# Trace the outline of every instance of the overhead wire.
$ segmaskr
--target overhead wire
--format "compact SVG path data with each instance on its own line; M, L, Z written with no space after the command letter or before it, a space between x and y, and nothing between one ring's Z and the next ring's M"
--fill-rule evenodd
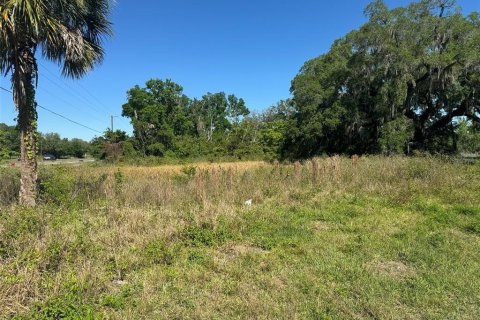
M93 112L97 115L102 115L99 112L98 108L95 108L90 105L93 104L75 93L76 97L81 99L84 104ZM66 87L62 87L62 86L52 79L43 74L42 77L66 93L68 94L70 93L66 91ZM47 91L43 86L40 86L39 89L48 93L54 95L61 100L68 103L69 105L73 106L72 102L67 102L65 99L61 98L57 95ZM73 90L72 93L74 93Z
M53 96L57 99L62 101L68 106L72 109L74 109L77 111L78 111L78 107L66 99L59 96L44 88L39 88L40 90L48 94L49 95ZM100 123L105 123L105 120L101 120L96 113L93 115L94 114L88 111L88 115L94 120L98 121Z
M61 81L62 85L73 93L82 100L90 105L94 105L94 104L98 106L105 111L109 113L112 111L107 107L85 87L79 83L75 86L82 88L86 95L79 93L76 89L71 86L68 82ZM44 71L59 80L62 80L59 76L50 70L43 64L39 62L38 64L42 67ZM44 73L42 74L46 79L60 87L62 87L50 78ZM91 97L95 102L86 97L87 95Z
M51 113L68 121L82 127L97 133L102 134L104 134L102 132L85 125L81 123L71 119L67 117L37 103L37 107L38 107ZM13 94L13 92L12 91L1 86L0 85L0 89L9 93Z
M84 86L80 83L76 83L75 88L73 87L67 82L62 81L62 78L57 74L48 69L46 65L42 63L38 62L38 63L42 68L42 75L50 82L54 84L61 89L67 89L74 94L79 98L85 102L88 107L96 112L102 111L94 108L92 105L98 106L102 109L108 113L104 116L112 116L112 111L102 102L89 90ZM120 116L115 116L122 122L130 124L127 119ZM47 73L56 79L51 79L45 74ZM77 91L78 88L81 88L82 90ZM66 102L65 98L60 100L62 100ZM54 81L56 80L59 80L59 82ZM73 106L70 102L69 105ZM41 89L46 91L45 89L41 88ZM97 121L104 122L99 120ZM101 112L98 114L102 114ZM88 95L89 97L85 96Z

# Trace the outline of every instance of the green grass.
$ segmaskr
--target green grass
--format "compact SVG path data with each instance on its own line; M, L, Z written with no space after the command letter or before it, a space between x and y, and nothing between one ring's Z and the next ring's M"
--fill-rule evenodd
M327 168L318 182L311 182L311 164L304 163L296 176L291 165L277 168L268 164L235 172L233 191L227 191L223 185L226 172L205 174L200 177L180 172L153 177L151 171L145 174L113 171L102 181L98 172L108 172L104 167L91 174L104 184L97 197L83 191L99 187L98 183L84 184L80 172L69 174L62 170L43 174L58 182L67 195L76 191L77 200L69 203L48 198L61 191L44 189L45 204L34 210L10 206L0 211L0 318L29 319L362 319L480 319L480 208L477 200L480 195L480 166L444 162L438 159L362 158L356 169L344 158L341 173L336 178ZM154 194L142 189L136 195L132 185L135 181L163 191ZM201 184L206 192L197 200L194 189ZM250 197L255 199L251 207L242 204ZM218 177L220 186L214 187ZM163 201L154 201L158 195Z

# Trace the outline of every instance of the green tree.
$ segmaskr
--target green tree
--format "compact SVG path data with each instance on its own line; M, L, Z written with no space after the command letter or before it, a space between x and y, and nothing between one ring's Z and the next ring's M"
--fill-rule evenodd
M40 147L42 154L49 154L53 155L57 158L60 158L68 156L74 156L82 159L89 150L89 146L88 142L82 140L74 137L71 141L66 138L62 139L58 133L47 133L40 135Z
M84 158L86 154L90 151L89 143L83 140L77 138L73 138L69 143L69 154L75 157L80 158Z
M295 112L292 100L281 100L275 105L264 111L262 115L261 126L259 134L259 138L265 158L270 159L280 158L286 135L290 127L290 120Z
M470 122L463 119L457 124L456 129L457 139L458 151L465 153L476 153L480 152L480 130Z
M326 152L345 152L349 149L354 149L359 142L355 135L355 130L362 117L359 109L360 107L357 101L347 93L346 81L350 78L348 67L348 61L351 54L351 49L345 40L338 40L328 53L305 63L300 72L292 82L291 90L293 94L292 106L295 110L289 120L289 129L285 139L282 152L285 157L309 157Z
M170 80L148 80L144 88L136 86L128 91L127 101L122 108L122 115L130 118L134 129L134 135L135 147L146 155L158 156L181 157L215 156L233 154L233 150L237 147L237 136L241 134L241 123L249 113L244 100L232 94L227 96L224 92L204 94L201 99L191 99L184 95L182 86Z
M20 150L19 141L19 132L15 126L9 126L3 123L0 123L0 151L1 153L0 158L9 158L18 154Z
M128 140L129 138L128 134L125 131L117 129L117 130L112 131L111 129L107 129L104 134L104 136L103 136L106 142L113 143L120 143Z
M250 112L246 105L245 106L245 102L242 98L238 99L235 95L231 94L227 96L227 106L226 111L227 115L230 119L230 120L234 125L238 124L243 117L247 116Z
M411 140L413 138L414 132L413 124L411 120L404 116L395 119L386 123L381 127L379 137L379 143L381 150L384 154L401 154L408 150L408 144Z
M65 142L63 141L58 133L47 133L40 136L41 150L43 154L49 154L53 155L57 158L59 158L66 155L67 151L66 148L67 146Z
M175 136L188 134L193 132L193 124L188 116L189 98L183 94L183 88L178 84L170 80L164 80L155 79L147 81L145 89L136 86L128 91L127 101L122 108L122 116L130 117L134 130L134 136L141 150L150 155L162 156L166 150L170 150L174 147L173 142Z
M114 131L107 129L102 136L94 137L90 142L89 146L89 150L93 156L99 159L104 159L108 157L108 151L111 150L117 153L123 153L124 149L128 150L130 156L133 152L132 151L130 138L126 132L118 129ZM118 157L122 154L118 154L114 157ZM127 147L125 145L128 143Z
M7 74L11 74L14 103L18 111L18 127L20 132L21 150L21 180L20 203L29 206L35 206L37 195L37 163L36 158L37 144L37 118L35 98L35 84L38 79L38 69L35 54L40 52L44 58L63 64L62 73L66 76L77 78L85 74L96 62L101 61L103 54L101 42L103 36L110 34L110 24L106 17L109 11L110 5L108 0L2 0L0 4L0 72Z
M364 11L370 20L358 30L353 31L336 41L328 53L306 63L292 83L292 90L296 111L291 123L293 127L286 140L286 152L295 156L308 156L324 152L346 152L355 153L380 151L381 147L379 141L381 128L387 123L400 117L406 117L411 120L414 130L413 143L417 149L431 149L430 145L439 145L437 140L452 136L455 119L462 116L479 123L480 104L478 94L480 87L480 17L477 12L464 17L455 7L455 1L423 0L405 7L389 10L382 1L374 1Z
M216 132L222 133L231 128L231 124L227 118L228 114L227 113L228 101L224 92L214 93L208 93L201 98L203 99L192 105L193 111L201 125L197 125L197 128L202 128L198 135L202 135L206 136L207 141L212 141Z
M227 96L223 91L218 93L208 93L203 96L201 100L194 100L191 105L190 112L196 125L197 134L200 136L204 136L209 141L214 140L215 133L222 135L227 132L231 132L239 124L241 120L250 113L243 99L231 94Z

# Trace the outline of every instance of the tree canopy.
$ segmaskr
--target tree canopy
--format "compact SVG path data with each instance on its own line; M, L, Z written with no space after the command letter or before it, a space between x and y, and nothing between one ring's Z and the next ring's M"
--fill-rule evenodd
M134 147L143 154L149 156L167 156L184 158L205 157L214 159L220 157L251 158L271 158L278 157L280 146L283 140L287 115L283 116L273 107L263 114L251 114L244 100L234 95L221 92L204 94L200 99L187 97L183 92L182 86L170 80L153 79L146 82L145 87L135 86L127 92L127 101L123 106L122 116L130 118L134 131L132 142ZM286 113L285 101L278 109Z
M334 43L329 52L307 62L292 82L292 92L295 111L285 143L284 154L296 157L306 157L321 153L360 153L385 151L385 134L396 128L403 136L394 148L398 150L398 143L422 150L444 151L453 146L439 142L454 134L455 124L461 116L475 122L480 122L480 16L477 12L464 17L456 7L454 0L423 0L406 6L390 10L382 1L373 1L364 12L370 20L358 30L354 30ZM394 120L398 125L389 125Z

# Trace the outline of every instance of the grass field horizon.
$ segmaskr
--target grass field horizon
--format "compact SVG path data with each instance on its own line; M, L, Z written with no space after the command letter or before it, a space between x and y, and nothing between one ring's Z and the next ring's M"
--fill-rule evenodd
M289 164L269 163L259 161L228 163L195 163L183 165L147 166L86 164L81 166L41 167L40 172L40 205L33 210L15 205L18 193L18 173L15 168L0 168L0 318L11 319L467 319L480 319L480 207L480 164L466 164L453 158L364 156L354 160L342 157L319 158Z

